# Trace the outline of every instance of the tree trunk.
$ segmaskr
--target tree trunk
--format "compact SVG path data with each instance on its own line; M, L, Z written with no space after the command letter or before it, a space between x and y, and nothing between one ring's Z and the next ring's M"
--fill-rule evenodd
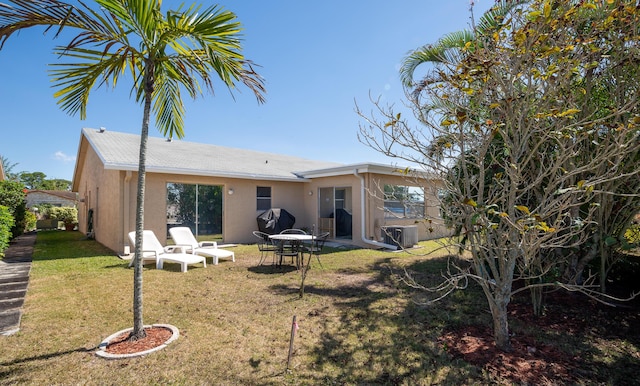
M143 315L143 280L142 237L144 226L144 207L145 191L146 169L146 157L148 134L153 87L153 67L147 64L145 66L145 92L144 109L139 152L139 163L137 187L137 191L135 251L134 278L133 309L134 319L133 324L133 329L130 335L130 339L135 340L143 338L147 335L144 330Z
M493 321L494 339L496 347L501 350L509 353L512 349L509 336L508 318L507 307L511 296L505 296L504 291L496 291L494 294L494 302L490 303L490 307Z
M542 316L543 306L543 287L530 287L530 292L534 316Z

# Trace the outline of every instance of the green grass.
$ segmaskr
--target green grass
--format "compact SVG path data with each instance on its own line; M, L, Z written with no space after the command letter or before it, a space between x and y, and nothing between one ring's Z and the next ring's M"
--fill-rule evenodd
M117 384L137 385L158 384L186 385L201 384L230 385L370 385L485 384L493 381L479 368L447 354L437 340L444 329L467 323L489 324L490 320L484 299L477 289L456 293L434 306L423 306L418 303L423 294L404 285L395 274L407 269L425 280L438 277L446 265L444 251L428 257L418 253L392 253L367 250L335 250L321 255L322 269L315 263L307 276L304 299L298 297L300 273L287 267L257 266L260 256L256 245L235 246L236 262L221 261L218 266L190 267L187 273L181 273L177 265L167 264L164 270L149 268L144 270L144 320L146 324L167 323L180 328L181 337L165 349L142 358L109 361L95 356L94 351L103 338L132 325L132 296L133 270L110 250L76 232L38 232L31 275L20 331L14 335L0 338L0 384L79 384L88 385ZM285 372L292 319L295 314L300 328L296 337L290 371ZM632 342L621 342L618 346L637 356L639 348ZM435 243L424 243L419 252L427 252L435 248ZM603 356L592 363L608 367ZM597 343L581 343L590 347Z

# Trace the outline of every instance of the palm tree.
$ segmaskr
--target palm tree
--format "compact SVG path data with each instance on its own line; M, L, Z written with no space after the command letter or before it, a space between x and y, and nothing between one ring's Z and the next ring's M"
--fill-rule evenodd
M263 103L265 90L262 78L253 70L252 63L241 54L240 25L233 13L214 5L202 10L200 6L180 7L175 11L161 12L161 0L96 0L99 11L81 2L76 6L57 0L13 0L6 4L0 3L0 43L4 43L15 31L35 26L44 26L47 30L54 28L57 37L61 30L71 28L80 32L66 45L56 47L54 51L62 58L69 59L71 63L57 64L51 74L57 91L54 95L62 109L70 114L79 113L81 119L85 119L89 93L96 86L115 87L121 75L128 72L133 80L132 93L143 108L139 157L134 280L134 324L130 339L138 339L145 336L142 317L142 267L141 250L144 222L145 168L149 122L152 108L157 127L164 136L182 138L184 134L184 109L180 90L186 90L193 99L203 94L203 88L214 93L214 72L228 89L233 90L237 82L241 82L253 92L259 103Z
M17 173L14 173L13 170L18 164L19 163L11 163L7 157L0 155L0 168L4 173L5 179L13 181L17 180Z
M481 16L476 25L472 19L472 30L464 30L452 32L443 36L434 44L428 44L411 51L404 59L400 71L401 80L403 85L408 88L415 88L414 93L420 89L420 84L414 81L415 70L421 65L426 63L456 65L461 59L464 54L463 49L468 43L475 42L479 36L485 35L503 23L506 16L516 7L529 1L527 0L500 0L490 9Z

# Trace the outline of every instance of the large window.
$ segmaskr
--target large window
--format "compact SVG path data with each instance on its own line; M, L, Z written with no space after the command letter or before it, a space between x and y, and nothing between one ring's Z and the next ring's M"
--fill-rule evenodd
M196 236L201 235L222 235L222 186L190 184L167 183L167 232L170 227L177 226L188 226Z
M271 187L263 187L257 186L257 210L267 210L271 208Z
M386 218L424 218L425 214L424 189L420 187L391 185L384 185L384 210Z

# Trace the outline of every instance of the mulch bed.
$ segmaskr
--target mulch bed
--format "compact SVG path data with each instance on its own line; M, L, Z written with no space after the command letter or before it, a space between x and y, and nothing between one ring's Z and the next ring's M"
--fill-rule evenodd
M132 354L141 352L152 349L161 345L171 338L172 334L172 330L162 327L151 327L149 328L145 328L146 336L145 338L137 340L128 340L130 332L123 333L110 342L105 351L111 354Z
M495 347L491 326L467 325L448 330L439 338L439 342L453 358L459 358L484 370L491 379L519 384L553 385L560 384L574 384L580 380L588 364L577 354L567 353L552 343L542 343L532 336L524 333L514 334L511 339L512 352L503 352ZM509 305L509 321L528 326L542 333L583 336L588 339L594 334L603 334L610 337L614 336L627 337L630 332L636 330L634 326L640 326L640 320L637 303L614 308L603 305L580 295L557 292L547 298L547 312L541 317L533 316L531 305L521 297ZM620 330L620 320L625 320L630 329Z

